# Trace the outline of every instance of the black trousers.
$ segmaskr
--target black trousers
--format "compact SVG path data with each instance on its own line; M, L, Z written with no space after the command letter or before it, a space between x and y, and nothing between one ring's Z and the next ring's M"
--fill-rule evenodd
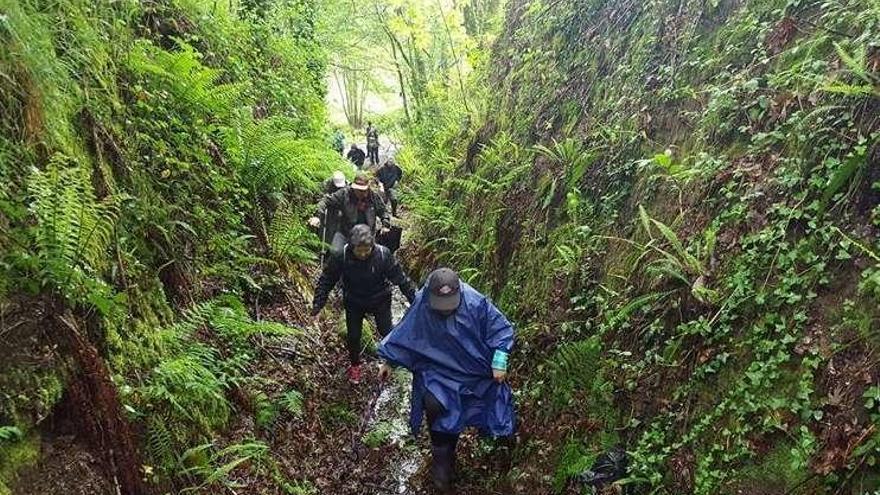
M361 343L363 327L363 322L366 315L373 315L376 321L377 329L381 337L385 337L392 327L391 296L374 307L364 307L360 305L352 303L346 303L345 306L347 333L347 347L350 357L350 361L353 365L360 363L360 358L363 348Z
M386 203L390 203L392 210L392 215L397 217L397 208L398 204L397 195L393 187L391 188L385 187L385 199Z
M376 147L368 147L368 155L371 165L375 165L379 163L379 150L378 146Z
M441 416L444 411L444 407L431 392L426 392L424 400L424 404L432 445L437 446L449 445L454 450L459 438L459 434L452 434L434 431L432 427L435 421Z

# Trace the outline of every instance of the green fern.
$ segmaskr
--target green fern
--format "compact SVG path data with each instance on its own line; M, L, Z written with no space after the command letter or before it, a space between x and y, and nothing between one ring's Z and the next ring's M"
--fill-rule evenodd
M177 438L180 434L174 434L169 425L175 425L167 417L157 414L153 414L148 417L146 425L146 451L153 465L158 468L163 475L169 475L176 462L176 457L174 453L175 446L178 442Z
M545 176L539 181L537 194L539 198L543 198L541 202L542 209L546 209L554 198L558 188L562 187L565 194L574 191L592 163L596 154L592 151L584 150L581 142L571 138L560 141L554 140L551 148L540 144L533 147L537 153L547 158L558 167L563 173L562 177L554 175ZM563 186L558 186L561 180Z
M304 397L300 392L294 389L291 389L283 394L279 399L278 403L281 409L289 414L293 415L295 417L300 417L304 411Z
M257 122L247 117L239 119L237 125L226 132L225 141L233 159L237 164L245 182L252 191L295 191L307 192L316 190L317 184L333 171L334 166L339 166L339 156L332 153L324 143L308 139L302 139L295 129L295 123L287 118L272 118Z
M288 205L276 212L269 230L269 245L275 258L291 263L305 263L316 260L316 251L323 248L322 244L305 225L302 220L302 215L297 213Z
M255 424L260 428L266 429L272 426L278 418L279 412L279 408L270 399L266 393L260 391L252 396Z
M55 154L45 170L33 172L29 182L31 201L30 208L36 220L34 231L37 254L48 277L55 283L64 283L71 278L72 270L79 269L92 271L104 268L110 258L105 253L113 238L114 229L119 211L120 197L112 196L100 201L96 198L87 170L70 161L66 156Z
M590 338L561 346L548 361L549 374L547 379L550 390L551 409L556 411L570 404L577 394L587 398L591 401L591 406L599 411L601 405L607 402L610 384L606 382L600 372L602 353L602 344L599 337L595 336Z
M216 361L215 351L203 346L193 346L193 350L187 355L163 361L153 372L151 378L142 391L144 398L148 401L164 407L169 414L172 421L183 423L194 423L202 432L209 432L226 424L232 410L225 396L227 385L205 362Z
M17 427L13 426L0 426L0 442L15 442L20 440L23 438L23 434L21 430Z
M268 338L293 335L298 333L297 329L276 322L266 321L255 322L251 319L240 302L236 300L237 305L219 305L215 307L209 321L210 326L223 341L238 353L248 354L252 351L255 337L259 337L261 341Z
M201 482L197 485L183 489L180 493L198 492L210 487L231 487L236 486L229 478L233 471L247 463L264 464L269 458L269 446L256 440L243 443L233 444L219 450L211 443L199 445L189 449L181 455L179 463L181 467L180 474L200 478Z
M182 108L196 111L201 114L220 118L229 116L240 101L245 87L240 84L216 84L223 71L204 66L201 62L201 55L192 47L178 39L179 51L169 52L142 40L134 45L126 60L128 67L136 74L148 77L160 83L162 88L171 92L179 102Z

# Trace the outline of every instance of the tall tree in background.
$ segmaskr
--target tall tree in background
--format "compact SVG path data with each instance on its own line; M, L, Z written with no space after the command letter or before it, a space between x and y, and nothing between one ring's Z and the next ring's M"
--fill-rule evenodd
M381 86L396 86L393 92L400 100L405 120L412 123L430 119L437 99L453 99L460 103L463 112L470 112L469 103L474 85L469 84L473 60L481 60L490 40L489 35L500 8L501 0L369 0L365 3L348 0L330 0L337 19L334 24L336 42L331 44L331 52L347 66L369 69L361 75L364 85L341 73L337 74L335 84L339 87L346 117L353 126L352 117L356 116L355 97L372 93L381 96ZM364 94L357 91L365 88Z
M340 91L340 96L343 110L349 125L356 129L363 127L364 118L364 107L367 89L367 73L364 69L345 66L338 66L333 70L333 74L336 84Z

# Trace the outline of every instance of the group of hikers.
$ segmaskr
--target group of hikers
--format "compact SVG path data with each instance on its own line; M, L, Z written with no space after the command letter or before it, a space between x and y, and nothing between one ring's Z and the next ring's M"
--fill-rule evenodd
M356 143L352 143L349 151L346 155L347 159L351 161L358 170L362 169L367 158L369 158L371 167L375 167L380 162L379 155L379 149L380 145L378 129L369 120L365 132L367 152L365 153ZM341 156L344 152L345 142L345 137L341 130L336 129L333 136L333 147Z
M364 373L362 363L362 331L365 317L373 315L379 337L378 356L381 362L376 374L381 381L386 381L394 367L403 367L412 372L412 386L410 424L414 435L418 433L425 417L429 429L432 455L431 476L439 493L452 493L455 470L455 452L460 434L466 427L475 427L482 435L511 439L516 425L512 392L506 381L508 359L514 340L514 328L488 298L462 280L451 267L439 267L430 273L421 288L417 288L402 267L393 251L376 239L391 228L391 219L385 206L385 198L390 201L393 215L397 216L396 198L391 194L402 176L400 168L390 158L375 174L387 198L370 188L370 178L360 170L349 185L343 173L338 171L325 184L324 194L310 223L315 228L323 226L329 254L316 285L311 314L316 317L325 306L334 287L341 282L347 333L346 343L350 364L346 372L349 382L358 385ZM392 321L392 286L397 286L410 305L407 312L395 326Z

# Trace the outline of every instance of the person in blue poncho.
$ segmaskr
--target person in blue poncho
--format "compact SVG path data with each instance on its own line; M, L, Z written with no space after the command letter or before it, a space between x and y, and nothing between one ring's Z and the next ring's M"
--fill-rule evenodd
M455 451L460 433L467 427L475 427L484 435L496 437L510 437L515 431L515 414L511 388L506 382L508 358L514 342L514 328L489 299L464 282L451 269L441 268L431 273L423 289L418 292L407 314L380 343L378 353L385 361L379 372L381 380L387 378L393 365L405 367L413 373L410 425L415 435L419 432L423 415L427 416L432 446L432 478L439 491L446 493L451 489L455 463Z

